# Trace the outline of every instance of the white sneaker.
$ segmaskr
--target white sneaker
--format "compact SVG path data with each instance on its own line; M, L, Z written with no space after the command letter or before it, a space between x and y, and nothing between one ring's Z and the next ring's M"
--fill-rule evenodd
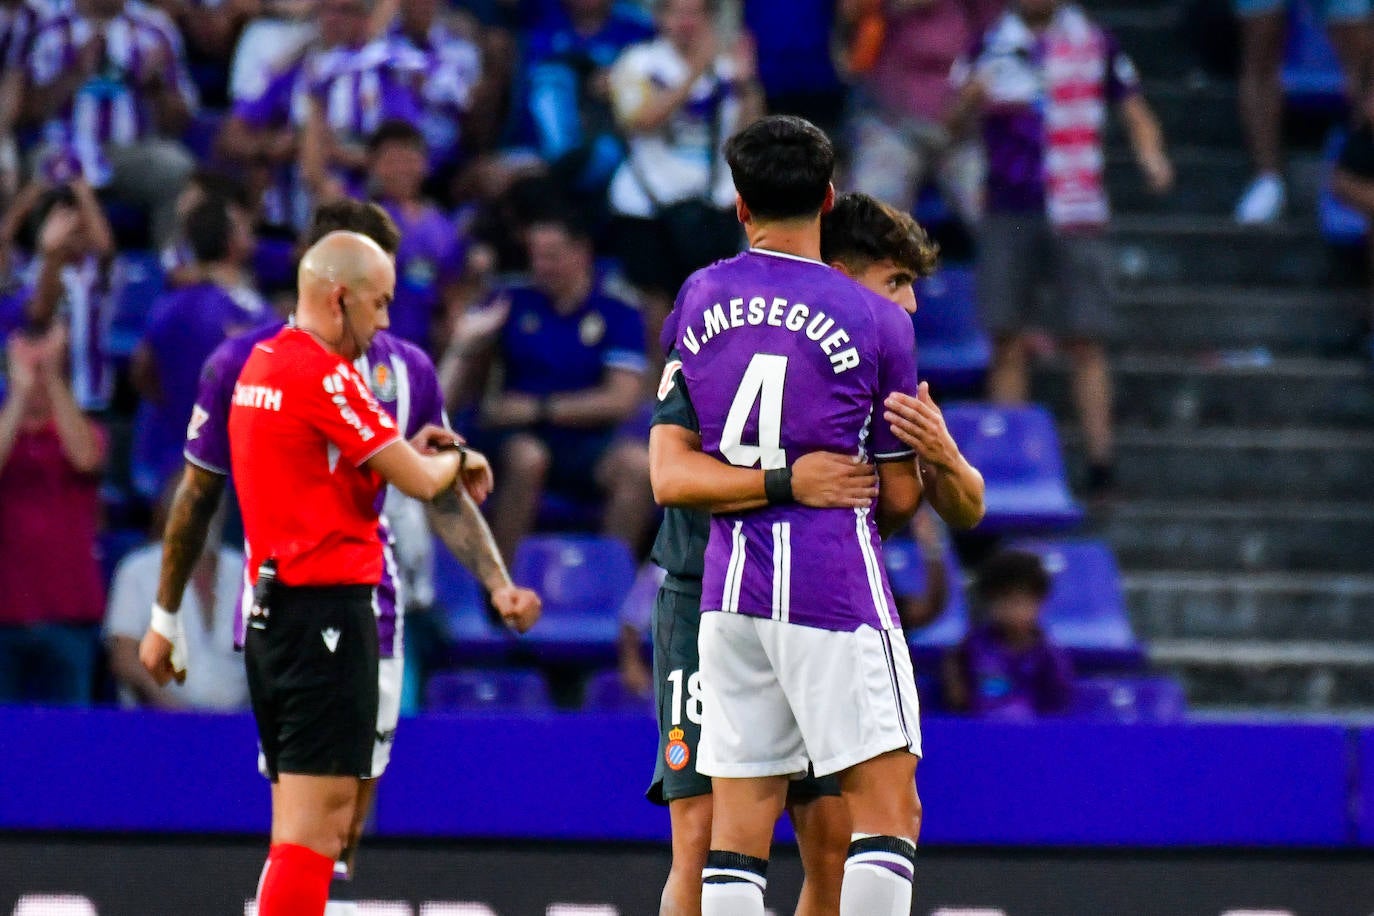
M1255 178L1245 191L1235 209L1235 220L1242 225L1255 225L1272 223L1278 220L1282 214L1286 204L1286 188L1281 178L1276 173L1264 173Z

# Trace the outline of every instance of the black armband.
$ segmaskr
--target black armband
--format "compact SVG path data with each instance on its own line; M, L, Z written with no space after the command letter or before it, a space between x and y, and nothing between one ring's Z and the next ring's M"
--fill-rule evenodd
M789 504L795 501L792 486L792 468L787 466L782 468L765 470L764 477L764 484L765 494L769 505Z

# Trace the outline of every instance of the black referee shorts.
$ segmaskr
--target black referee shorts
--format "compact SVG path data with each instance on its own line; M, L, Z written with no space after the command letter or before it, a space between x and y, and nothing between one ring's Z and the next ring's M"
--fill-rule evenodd
M277 585L268 615L249 617L245 641L245 661L253 711L269 778L275 782L280 773L370 778L373 774L373 752L378 710L378 641L372 586L294 587Z

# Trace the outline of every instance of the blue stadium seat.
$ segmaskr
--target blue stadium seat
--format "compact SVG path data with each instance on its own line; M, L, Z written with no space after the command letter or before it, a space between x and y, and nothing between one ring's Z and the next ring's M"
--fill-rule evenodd
M1051 592L1043 608L1042 621L1052 641L1070 651L1081 670L1122 669L1139 668L1144 662L1144 653L1132 630L1125 602L1119 570L1111 550L1105 543L1091 540L1031 541L1014 544L1016 548L1039 554L1052 580Z
M953 548L947 545L945 559L949 591L946 607L932 623L906 635L914 666L919 669L934 670L944 652L961 642L969 628L969 611L964 585L964 576ZM926 565L922 559L919 546L914 540L904 537L894 537L883 544L884 561L894 595L907 594L913 595L924 594L926 589Z
M584 693L583 710L591 712L641 713L650 716L654 715L654 700L652 696L640 696L625 689L617 670L605 670L592 675L587 682Z
M1328 138L1323 157L1324 173L1318 199L1318 217L1321 234L1329 242L1336 245L1353 245L1362 244L1368 232L1368 221L1364 216L1335 195L1332 185L1332 177L1347 132L1338 127L1332 131Z
M1187 709L1187 701L1182 685L1174 678L1167 676L1145 676L1141 677L1104 677L1085 679L1077 682L1071 714L1081 718L1126 722L1162 723L1176 721L1185 717Z
M1308 109L1325 111L1338 110L1344 106L1344 80L1338 58L1309 0L1298 0L1288 6L1287 43L1281 77L1284 93L1290 104Z
M143 336L152 304L163 291L165 279L159 256L156 252L144 250L127 250L117 253L111 265L111 288L114 301L107 344L111 355L117 358L129 356Z
M471 669L436 673L430 677L426 687L426 706L429 711L506 713L511 712L533 713L553 711L553 706L547 685L539 672L527 670L487 669Z
M936 387L971 388L979 384L986 372L991 358L991 341L978 322L973 273L970 267L948 266L932 276L918 280L916 291L918 307L913 320L916 335L918 371L921 378Z
M618 612L635 579L635 563L626 545L615 539L590 535L537 535L526 538L518 547L511 572L515 582L535 589L543 599L543 617L523 641L531 646L539 660L552 663L609 664L615 661L619 627Z
M487 609L485 593L481 585L453 556L446 546L436 538L434 545L434 582L436 602L443 615L445 633L451 642L454 657L464 663L501 661L510 657L517 647L519 637L492 620Z
M954 404L943 408L948 429L968 460L981 471L986 481L986 515L979 529L987 532L1064 530L1081 522L1084 513L1068 489L1059 441L1051 415L1040 406L1001 407L976 404Z

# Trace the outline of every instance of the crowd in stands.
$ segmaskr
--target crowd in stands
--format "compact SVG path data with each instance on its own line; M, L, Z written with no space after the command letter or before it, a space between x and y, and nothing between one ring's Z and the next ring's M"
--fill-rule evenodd
M1118 111L1147 184L1164 193L1174 172L1134 67L1110 36L1068 0L748 0L661 0L651 8L613 0L8 0L0 8L0 190L5 202L0 227L0 334L6 339L0 451L0 701L110 699L109 671L121 700L159 706L243 704L231 654L197 672L214 681L157 689L133 657L157 576L157 539L125 556L106 593L113 553L154 520L154 508L179 473L200 363L222 340L290 313L297 241L316 206L345 196L377 202L401 231L391 329L432 355L454 426L495 459L499 484L488 514L507 560L536 529L595 530L642 558L657 517L648 484L647 417L662 360L657 333L689 272L742 247L731 181L719 151L727 137L766 110L802 113L833 132L845 154L843 185L935 219L937 237L978 239L977 265L946 264L976 276L982 328L992 341L986 396L1004 405L1028 400L1028 366L1058 338L1072 363L1093 494L1110 494L1113 467L1104 152L1108 113ZM945 694L956 708L1063 710L1070 668L1035 622L1049 579L1037 561L1019 553L993 562L978 591L990 614L950 648ZM208 547L185 605L190 639L222 646L241 559L229 546ZM947 575L947 538L924 513L913 531L927 570L903 596L903 619L914 631L936 624L964 583ZM619 668L631 693L646 691L644 601L631 595L621 620ZM1248 101L1261 180L1277 167L1258 102ZM1040 282L1057 290L1047 314L1032 294ZM1374 170L1352 153L1350 186ZM98 663L98 630L109 656Z

